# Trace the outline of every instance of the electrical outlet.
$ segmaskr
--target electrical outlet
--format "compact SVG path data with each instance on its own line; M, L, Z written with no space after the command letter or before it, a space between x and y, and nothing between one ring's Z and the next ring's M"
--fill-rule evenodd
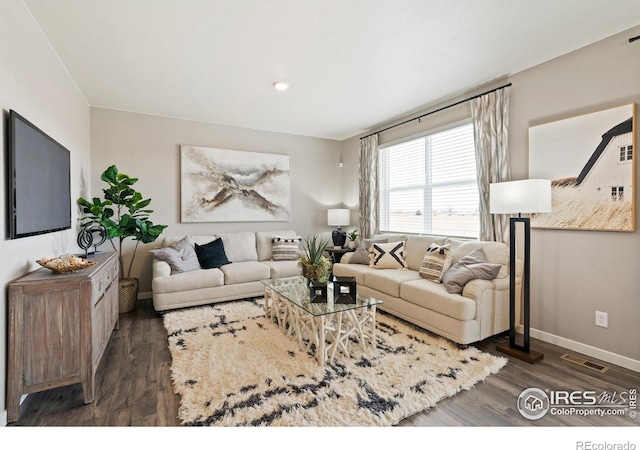
M595 314L595 325L601 327L608 328L608 314L605 312L596 311Z

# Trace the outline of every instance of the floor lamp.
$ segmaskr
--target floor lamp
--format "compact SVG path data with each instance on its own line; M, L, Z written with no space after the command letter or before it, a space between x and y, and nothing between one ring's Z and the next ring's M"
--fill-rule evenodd
M490 213L495 214L518 214L518 217L510 217L510 283L509 287L510 313L509 343L498 344L496 349L511 356L533 364L543 359L543 354L530 349L530 217L522 217L523 214L551 212L551 180L531 179L490 184ZM516 344L516 325L515 321L516 313L516 225L519 221L524 225L524 232L523 261L524 265L523 278L523 307L522 311L524 332L523 344Z

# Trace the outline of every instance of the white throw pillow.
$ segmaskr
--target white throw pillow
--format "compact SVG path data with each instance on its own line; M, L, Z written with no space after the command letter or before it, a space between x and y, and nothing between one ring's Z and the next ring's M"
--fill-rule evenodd
M407 266L404 257L404 241L398 241L400 242L380 243L373 243L370 248L370 262L369 266L374 268L381 269L389 268L396 269L405 269Z

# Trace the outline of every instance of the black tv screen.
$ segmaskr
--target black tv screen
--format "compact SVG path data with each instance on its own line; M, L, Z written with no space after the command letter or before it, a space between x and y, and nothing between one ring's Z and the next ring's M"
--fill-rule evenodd
M70 152L64 147L16 112L11 109L9 117L8 197L10 239L54 232L71 228L70 158Z

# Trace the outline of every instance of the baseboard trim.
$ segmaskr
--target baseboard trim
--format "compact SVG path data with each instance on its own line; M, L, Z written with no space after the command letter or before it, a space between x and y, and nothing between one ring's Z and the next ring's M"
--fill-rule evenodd
M152 292L141 292L143 293L138 293L137 299L151 299L152 297Z
M530 333L530 337L552 344L613 364L636 372L640 372L640 361L579 342L575 341L545 332L531 328ZM522 332L522 327L518 326L520 332Z
M7 413L8 414L7 410L4 410L0 415L0 427L6 427L8 423L7 419L8 417Z

